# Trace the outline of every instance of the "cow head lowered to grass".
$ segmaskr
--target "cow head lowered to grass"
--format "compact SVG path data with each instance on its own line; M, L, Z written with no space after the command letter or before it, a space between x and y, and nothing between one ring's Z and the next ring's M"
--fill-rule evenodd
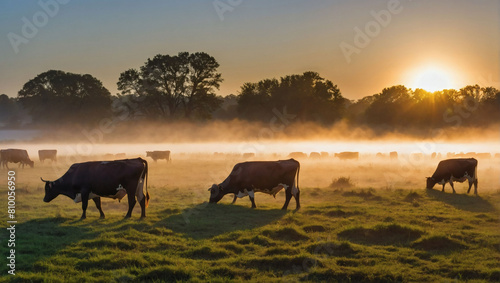
M82 214L81 219L85 219L89 199L92 199L100 213L100 217L104 218L105 216L101 208L101 201L100 197L106 197L120 200L126 195L128 195L129 210L125 217L130 217L137 198L141 207L141 217L146 217L145 210L148 205L150 197L147 188L148 165L146 161L140 158L129 159L110 161L96 161L73 164L63 176L55 181L47 181L41 178L45 183L45 193L44 202L49 202L61 194L65 195L74 200L75 203L82 202ZM144 183L146 183L146 194L143 190Z
M477 173L477 169L478 161L473 158L459 158L455 159L449 159L440 161L432 177L427 177L426 186L427 189L431 189L437 184L442 184L442 193L444 190L446 183L449 183L452 188L454 194L455 192L456 194L453 184L454 181L463 182L467 179L469 183L469 187L467 193L469 193L471 189L472 185L474 185L474 192L477 196L477 188L478 184Z
M286 199L282 209L287 209L289 203L293 195L296 201L296 209L300 209L300 191L298 186L300 166L299 162L293 159L288 160L270 161L259 161L245 162L236 164L228 177L220 184L215 184L209 189L210 193L210 203L216 203L221 200L223 196L230 193L234 195L233 204L237 199L248 195L252 203L252 208L256 207L254 200L254 192L262 192L275 196L280 190L285 189Z

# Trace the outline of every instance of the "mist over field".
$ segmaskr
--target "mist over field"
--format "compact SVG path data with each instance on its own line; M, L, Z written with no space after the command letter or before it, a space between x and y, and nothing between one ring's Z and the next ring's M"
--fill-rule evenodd
M442 0L299 1L281 0L143 1L66 1L62 0L0 1L0 258L0 282L463 282L500 282L500 78L499 59L500 28L499 0L464 1Z

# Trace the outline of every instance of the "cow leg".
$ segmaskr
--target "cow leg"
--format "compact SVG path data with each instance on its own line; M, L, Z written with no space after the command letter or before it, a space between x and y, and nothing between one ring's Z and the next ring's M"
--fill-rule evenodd
M443 183L442 187L443 185L442 189L442 192L444 192L444 190L446 183Z
M300 198L300 192L298 188L297 189L296 187L297 191L294 195L296 202L296 210L300 209L300 201L299 196Z
M468 179L469 189L468 187L467 194L469 194L473 183L474 182L470 179Z
M90 192L83 190L82 191L81 195L82 201L82 214L81 218L82 220L86 218L86 210L88 206L88 200Z
M144 195L142 199L139 203L141 207L141 218L147 217L146 216L146 195Z
M99 197L95 197L97 198L93 198L93 200L96 205L96 206L100 213L100 218L103 219L105 218L105 216L101 208L101 198Z
M130 218L132 213L132 211L135 205L136 201L135 196L134 194L129 194L128 192L128 197L129 209L125 217L126 218Z
M454 195L456 192L454 189L453 181L450 180L450 184L452 188Z
M256 208L255 202L254 199L254 194L253 190L249 190L251 191L248 191L248 194L252 204L252 208Z
M474 185L474 194L477 195L478 193L477 194L478 179L475 179L473 183ZM470 188L469 189L470 191Z
M292 197L292 194L291 189L286 189L285 191L286 199L284 204L282 208L282 210L286 210L290 201Z
M237 195L235 193L234 196L232 203L233 205L235 203L237 199Z

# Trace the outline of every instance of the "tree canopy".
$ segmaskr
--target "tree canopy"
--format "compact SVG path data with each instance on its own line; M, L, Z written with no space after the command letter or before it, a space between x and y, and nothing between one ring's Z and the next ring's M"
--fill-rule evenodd
M306 72L300 75L289 75L278 79L265 79L255 83L246 83L242 86L238 99L238 109L241 116L246 119L255 120L269 119L273 114L273 109L281 110L286 107L287 112L297 116L298 119L304 121L313 121L323 123L330 123L335 121L342 117L344 112L347 100L342 96L340 91L337 86L330 81L323 78L316 72Z
M104 117L117 118L122 121L136 117L169 122L180 120L199 121L211 119L226 120L238 119L242 120L267 122L278 114L293 116L295 122L313 122L325 125L331 125L341 120L352 126L360 126L383 130L416 129L433 129L464 126L485 126L500 122L500 91L493 87L474 85L468 85L458 90L452 89L430 92L420 89L410 89L402 85L386 87L378 93L353 101L344 98L336 84L312 71L275 78L265 78L257 82L247 82L241 85L239 92L224 97L216 95L222 81L218 62L211 56L202 52L193 53L181 52L176 55L157 55L149 59L138 69L128 69L121 73L117 85L121 93L113 97L98 79L88 74L81 75L57 70L49 70L28 81L18 93L17 99L0 94L0 125L15 127L22 124L54 124L67 123L90 124L98 122Z
M129 95L141 99L141 114L149 118L164 119L171 119L185 118L189 119L200 118L205 119L210 118L212 113L219 107L222 101L215 93L222 81L221 74L217 72L219 65L215 58L203 52L191 53L181 52L174 56L160 54L151 59L147 59L146 63L138 69L130 69L121 73L117 85L122 95Z
M105 117L110 115L111 109L111 94L102 84L99 80L88 74L81 75L57 70L49 70L28 81L18 93L18 99L23 106L37 123L63 123L67 122L84 124L96 122Z

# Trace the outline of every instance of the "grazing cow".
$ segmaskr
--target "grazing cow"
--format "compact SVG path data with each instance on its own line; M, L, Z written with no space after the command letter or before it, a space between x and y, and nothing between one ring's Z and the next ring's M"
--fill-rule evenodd
M339 153L335 153L334 156L342 160L351 160L349 159L355 160L359 159L359 152L341 152Z
M24 168L24 165L29 165L32 169L34 166L34 162L30 159L28 154L26 150L22 149L7 149L3 150L0 150L0 162L2 165L2 167L7 167L5 168L9 169L8 164L9 162L14 163L20 163L19 166L20 167Z
M57 150L39 150L38 153L40 162L44 164L44 160L49 159L53 162L57 162Z
M110 161L95 161L73 164L63 176L55 181L46 181L41 178L45 183L45 193L44 202L49 202L61 194L65 195L74 200L75 203L82 202L82 214L81 219L85 219L89 199L92 199L100 213L100 217L104 218L105 216L101 208L101 201L100 197L106 197L120 200L127 194L129 207L126 217L130 217L137 198L141 207L141 217L146 217L145 210L148 206L150 197L147 188L148 165L146 161L140 158L135 159L129 159ZM146 194L144 194L143 189L144 183L146 183Z
M463 182L467 179L469 183L469 187L467 193L469 193L473 183L475 190L474 192L477 196L477 187L478 183L477 174L477 167L478 161L473 158L460 158L456 159L449 159L440 161L437 168L432 176L427 178L427 189L432 189L435 184L439 184L443 185L442 192L444 192L445 184L449 182L451 186L454 194L455 192L453 184L453 181Z
M252 204L252 208L256 207L254 200L254 192L262 192L275 196L281 189L285 188L286 199L282 209L286 210L293 194L296 201L296 209L300 209L300 200L299 202L300 191L298 186L300 166L299 162L293 159L288 160L270 161L261 161L245 162L236 164L228 177L220 184L214 184L208 189L211 193L209 203L217 203L225 195L230 193L234 195L233 204L237 198L240 198L248 195Z
M171 161L170 154L171 152L167 150L168 151L147 151L146 154L147 157L151 157L154 161L155 162L160 159L165 159L169 164Z

